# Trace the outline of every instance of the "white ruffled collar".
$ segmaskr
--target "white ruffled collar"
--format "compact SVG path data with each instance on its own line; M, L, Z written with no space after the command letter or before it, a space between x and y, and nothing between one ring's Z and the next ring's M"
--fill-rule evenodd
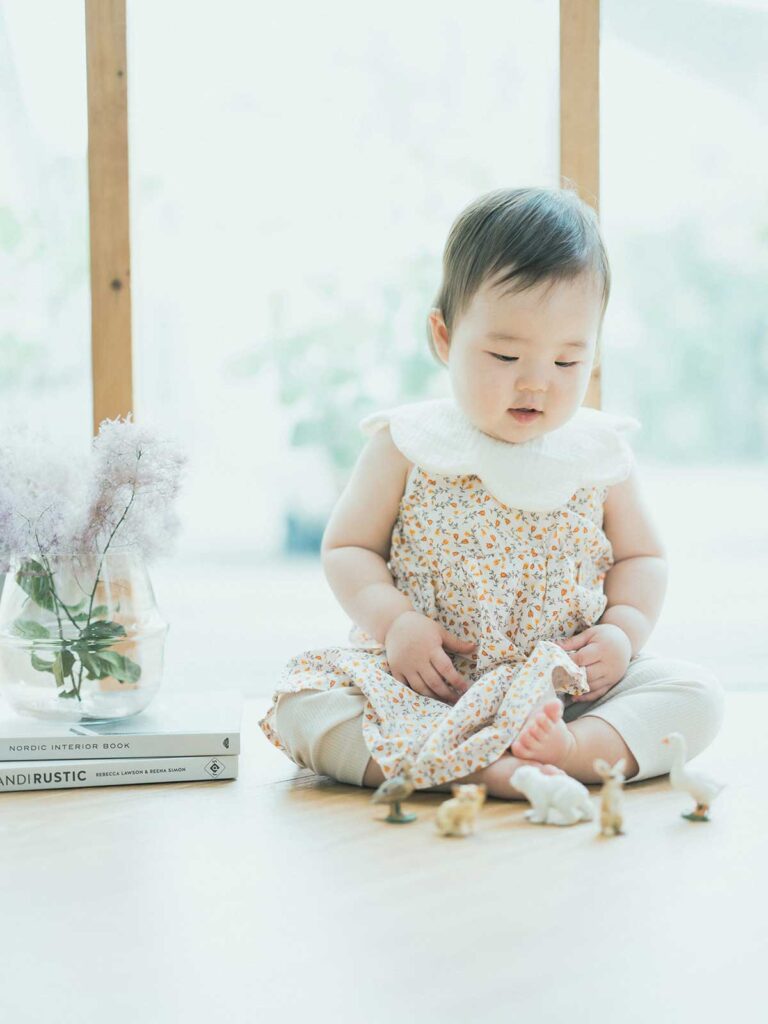
M633 417L616 415L582 406L569 421L557 429L528 441L516 443L498 440L476 428L451 397L410 403L372 413L360 421L359 427L369 435L389 423L393 442L410 461L430 472L445 475L477 475L492 495L509 507L529 511L552 511L565 505L576 490L584 486L613 484L627 478L631 470L634 454L624 434L639 430L641 423Z

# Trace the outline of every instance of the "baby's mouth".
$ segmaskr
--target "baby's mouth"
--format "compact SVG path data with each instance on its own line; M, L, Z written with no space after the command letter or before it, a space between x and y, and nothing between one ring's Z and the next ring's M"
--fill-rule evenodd
M531 420L542 414L541 410L520 407L507 410L516 418L518 418Z

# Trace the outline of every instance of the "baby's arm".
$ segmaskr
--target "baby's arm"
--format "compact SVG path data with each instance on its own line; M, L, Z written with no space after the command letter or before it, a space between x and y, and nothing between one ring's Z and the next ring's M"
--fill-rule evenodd
M609 488L604 507L604 531L613 548L614 564L606 574L603 588L609 602L599 622L618 625L630 639L633 656L640 652L650 636L661 611L667 583L667 565L665 549L640 492L635 462L627 479Z
M354 622L384 646L391 677L424 696L454 704L471 684L455 668L445 649L468 655L476 645L474 641L449 633L442 625L415 609L410 599L396 588L388 566L392 534L411 464L394 445L387 427L375 434L361 454L350 479L333 512L323 537L322 562L329 583L339 602Z
M336 598L352 620L368 634L383 644L391 623L403 612L415 610L409 598L397 590L387 566L393 528L411 464L393 443L386 425L372 436L360 455L349 480L334 509L323 536L321 551L323 569Z

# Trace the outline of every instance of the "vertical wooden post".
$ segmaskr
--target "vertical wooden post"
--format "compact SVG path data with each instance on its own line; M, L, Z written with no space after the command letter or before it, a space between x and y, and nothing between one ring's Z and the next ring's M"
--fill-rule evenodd
M579 195L599 213L599 115L599 58L600 0L560 0L560 163L561 187L568 178L577 187ZM593 374L584 404L594 408L601 408L601 375L598 367Z
M133 407L132 375L127 100L126 23L125 0L85 0L88 115L88 155L89 177L92 371L94 435L103 419L126 415Z

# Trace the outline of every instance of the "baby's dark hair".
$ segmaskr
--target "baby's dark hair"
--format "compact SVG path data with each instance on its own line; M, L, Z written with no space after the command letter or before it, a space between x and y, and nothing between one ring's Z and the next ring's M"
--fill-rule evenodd
M596 213L572 188L521 187L500 189L481 195L461 212L450 229L443 256L443 281L433 303L450 331L458 318L469 306L475 294L486 281L496 279L496 285L510 284L508 290L519 292L543 282L555 282L574 279L585 273L596 274L602 285L602 303L596 360L599 361L602 324L610 293L611 279L609 262ZM439 361L428 321L427 337L434 358Z

